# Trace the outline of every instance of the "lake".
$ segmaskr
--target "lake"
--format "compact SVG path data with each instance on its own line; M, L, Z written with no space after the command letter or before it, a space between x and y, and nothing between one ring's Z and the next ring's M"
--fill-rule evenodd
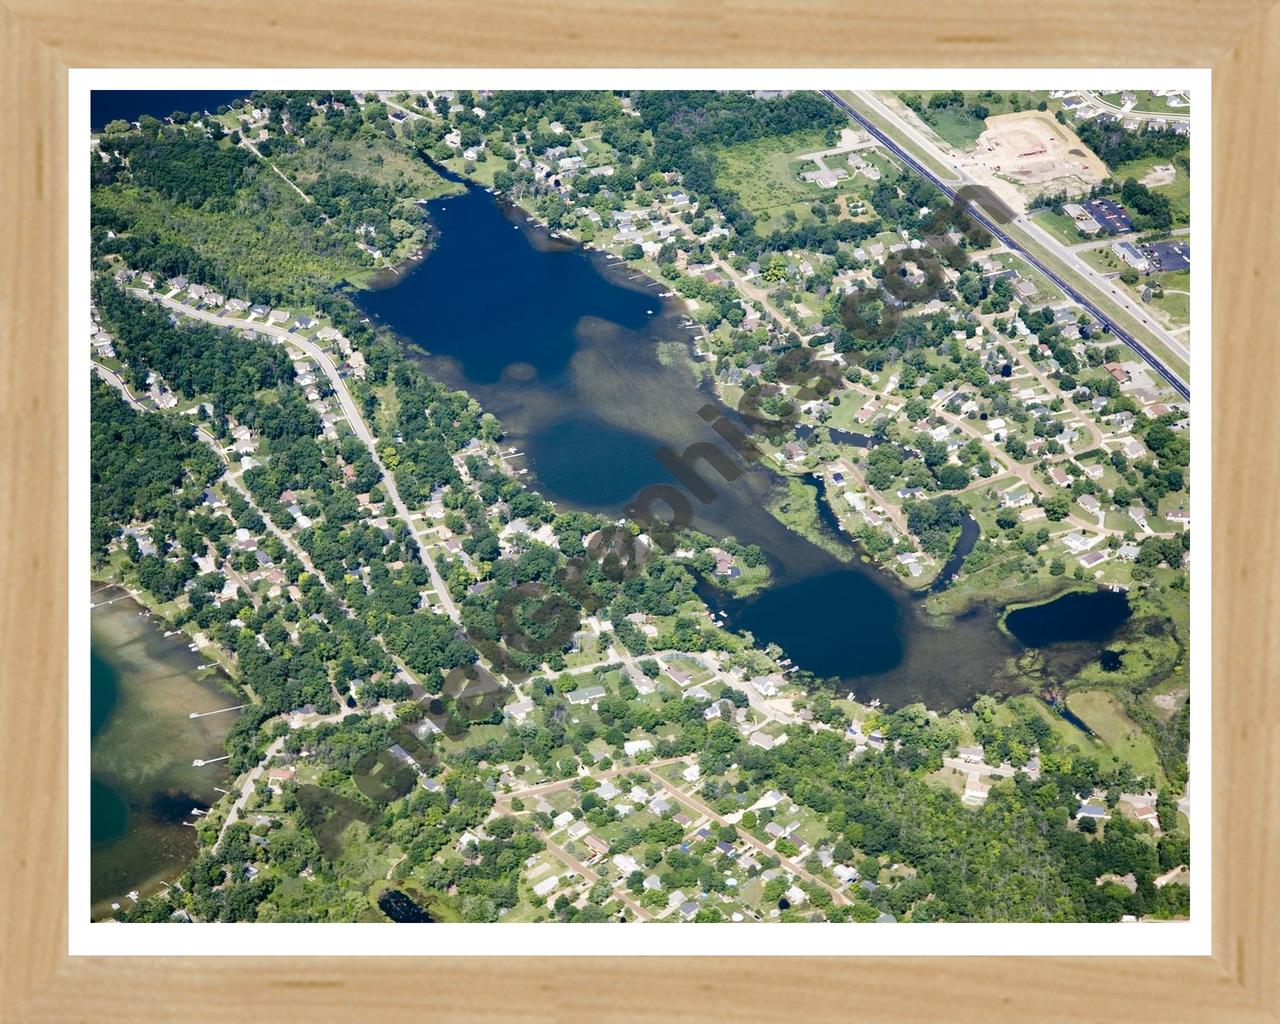
M90 689L91 749L91 895L94 918L110 915L110 901L123 901L125 893L137 888L146 894L180 874L197 851L192 809L208 809L228 783L224 761L196 769L191 761L223 755L223 740L237 716L237 711L191 719L190 712L207 712L243 702L222 670L199 670L200 656L189 650L185 634L166 635L165 623L140 613L143 609L121 589L95 584L91 617Z
M113 120L137 121L144 114L162 119L176 112L191 113L216 110L219 106L229 106L233 100L249 96L253 89L215 91L209 90L92 90L90 96L90 126L92 131L101 131L107 123Z
M1005 622L1010 633L1026 646L1038 648L1053 644L1086 641L1105 641L1132 615L1126 592L1107 589L1069 592L1049 602L1018 609L1008 613Z
M555 238L519 209L474 185L463 194L433 201L426 206L437 231L428 257L386 286L358 293L357 301L368 315L395 331L441 382L468 392L503 422L534 487L558 503L618 517L641 489L652 484L682 485L656 457L661 448L678 455L697 442L711 442L730 452L709 425L719 414L734 422L735 415L717 400L696 353L682 302L662 297L667 285L647 279L619 260ZM1011 667L1020 647L997 628L998 609L979 608L937 628L923 615L919 598L886 573L862 561L828 515L822 525L842 559L783 526L767 509L783 482L777 474L757 465L728 480L707 463L688 460L709 488L708 501L689 496L695 527L712 536L758 544L768 557L775 582L757 595L738 601L706 582L698 590L733 628L749 629L759 643L777 642L801 669L842 680L861 700L876 697L895 706L919 699L940 710L968 703L976 693L1021 689ZM977 539L977 523L968 522L961 534L961 557Z

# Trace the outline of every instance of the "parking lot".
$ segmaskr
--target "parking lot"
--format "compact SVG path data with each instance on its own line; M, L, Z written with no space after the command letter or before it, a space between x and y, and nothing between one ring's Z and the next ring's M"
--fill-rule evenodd
M1110 236L1126 232L1132 229L1132 220L1124 206L1110 199L1101 198L1090 200L1082 205Z
M1150 260L1152 270L1163 272L1186 270L1190 268L1190 242L1180 241L1165 241L1142 246L1142 252Z

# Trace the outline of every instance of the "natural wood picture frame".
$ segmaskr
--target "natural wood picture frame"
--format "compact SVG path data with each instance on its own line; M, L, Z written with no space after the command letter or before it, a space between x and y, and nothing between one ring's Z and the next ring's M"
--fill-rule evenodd
M1276 99L1280 92L1280 6L1242 0L1206 6L1180 0L1145 9L1086 2L1062 6L837 3L680 5L668 0L629 8L562 0L540 6L313 3L264 5L235 0L198 7L162 0L141 6L64 0L10 0L0 8L5 154L2 209L8 244L0 303L0 509L0 649L5 713L0 720L0 1014L4 1021L225 1019L228 1009L263 1019L524 1021L559 1020L628 1021L840 1019L995 1021L1061 1020L1268 1021L1280 1020L1280 904L1272 870L1280 861L1280 664L1274 630L1278 600L1273 482L1280 471L1280 364L1269 349L1280 317L1280 292L1267 278L1280 259L1276 214ZM70 958L67 954L67 300L67 166L67 69L76 66L696 66L1213 67L1215 505L1213 729L1214 955L1202 958L810 959L449 959L428 961L324 958Z

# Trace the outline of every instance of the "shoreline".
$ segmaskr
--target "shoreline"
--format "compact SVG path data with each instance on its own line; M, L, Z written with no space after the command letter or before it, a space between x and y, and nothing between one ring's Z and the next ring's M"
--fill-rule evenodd
M893 559L879 560L867 555L849 532L831 530L826 513L832 510L819 492L814 494L813 518L826 543L819 543L845 570L869 573L897 606L911 605L923 627L936 631L973 615L975 611L987 609L996 629L1008 609L1001 603L967 597L961 607L941 614L929 610L925 601L951 586L950 580L939 590L938 585L968 532L960 528L947 557L938 560L938 570L919 579L907 579L894 572ZM553 232L537 215L509 199L497 190L469 180L466 185L473 193L483 191L513 226L526 232L525 242L543 251L580 250L596 272L608 282L660 300L666 312L678 315L684 301L677 296L662 296L671 287L638 268L632 269L625 260L597 245L578 240L565 233ZM769 581L756 584L745 593L711 580L706 582L717 599L708 604L712 612L722 601L750 603L778 584L778 565L771 555ZM725 399L693 337L687 329L678 332L678 343L686 346L691 365L702 370L699 389L724 406ZM373 313L366 313L384 330L393 336L410 358L437 355L416 339L391 328ZM776 471L766 463L764 467L785 494L790 479L811 487L808 476ZM1042 598L1038 586L1020 589L1016 596L1021 604L1053 599L1053 592ZM773 514L780 527L814 544L809 532ZM463 380L446 385L485 405ZM433 233L433 245L414 262L416 270L435 249L440 235ZM571 501L556 502L552 505L593 511L589 506ZM391 285L403 282L403 277L385 282ZM679 307L666 306L668 298Z
M190 718L191 709L201 710L246 697L218 664L212 673L194 667L208 655L190 651L190 635L183 629L174 634L171 622L137 599L128 587L95 574L91 581L110 608L99 605L98 619L91 622L91 649L110 672L115 686L111 706L89 742L90 777L119 807L120 829L89 847L90 887L88 912L93 921L113 917L112 903L128 906L128 892L139 892L139 902L173 884L199 854L202 847L196 829L190 827L191 808L212 810L232 780L217 769L198 769L188 760L192 756L221 755L238 714ZM92 816L98 808L93 800L85 810Z
M923 601L950 588L950 580L938 588L946 568L955 555L955 548L964 541L963 530L958 535L951 551L945 559L939 560L938 572L918 579L904 578L895 573L891 558L883 561L868 554L850 533L842 530L828 538L817 539L822 535L812 536L783 522L784 526L813 543L824 546L834 540L837 546L848 544L853 550L854 558L844 559L842 555L836 555L851 564L856 560L873 567L910 597ZM608 279L614 277L607 272L627 265L627 261L607 248L578 238L567 230L554 230L535 212L517 203L500 190L465 178L461 173L449 171L473 187L483 189L493 195L509 209L516 211L552 240L577 246L591 258L605 261L600 268ZM714 362L708 365L708 356L699 347L693 336L688 341L691 361L701 368L704 385L709 387L712 397L727 408L732 409L713 371ZM627 283L639 278L660 291L656 296L664 302L678 303L684 308L677 311L693 321L686 301L670 283L661 282L650 276L646 267L627 276ZM822 519L821 505L825 503L832 516L837 515L826 494L825 481L821 481L817 487L818 517ZM948 618L967 613L980 604L970 602L959 612L948 614ZM782 485L795 474L774 471ZM750 594L757 593L766 588L762 586L753 589ZM802 480L812 474L806 472L798 476ZM662 293L671 293L665 299ZM425 249L422 259L427 258ZM636 290L648 291L643 287Z
M181 625L163 611L161 602L143 588L135 589L115 575L91 568L89 575L91 588L95 584L113 587L124 592L122 596L112 600L121 600L125 596L146 611L149 616L157 619L173 630L179 631L186 637L189 644L197 644L195 636L185 624ZM218 680L228 690L230 695L244 696L256 702L252 692L236 678L234 666L226 660L225 652L214 642L199 647L198 653L214 657L220 669L227 677L226 681Z

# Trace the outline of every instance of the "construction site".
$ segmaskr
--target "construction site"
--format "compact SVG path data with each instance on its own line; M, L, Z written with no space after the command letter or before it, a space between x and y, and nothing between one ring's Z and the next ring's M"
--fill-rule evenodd
M1062 191L1081 193L1108 176L1104 163L1084 145L1070 128L1057 122L1051 114L1039 111L1021 111L987 118L986 127L973 149L959 161L971 175L981 180L1017 209L1024 210L1028 201L1036 195Z

